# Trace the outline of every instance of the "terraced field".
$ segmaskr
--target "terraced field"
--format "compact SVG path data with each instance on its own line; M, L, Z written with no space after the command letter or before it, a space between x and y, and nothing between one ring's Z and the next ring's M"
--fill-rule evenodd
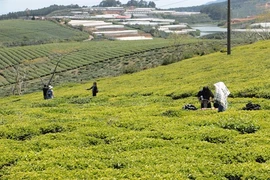
M88 41L89 42L60 43L32 46L28 46L0 49L0 87L7 87L11 85L17 84L21 81L35 84L36 87L40 87L40 79L46 81L49 79L58 63L56 71L57 76L55 80L57 84L69 81L74 77L77 81L93 79L99 77L110 76L114 76L125 73L132 73L144 69L155 67L162 64L170 63L191 57L216 51L222 48L222 42L208 41L201 41L193 39L174 45L172 40L157 39L150 41L137 41L131 42L123 41L101 41L96 42ZM27 85L31 90L32 85Z

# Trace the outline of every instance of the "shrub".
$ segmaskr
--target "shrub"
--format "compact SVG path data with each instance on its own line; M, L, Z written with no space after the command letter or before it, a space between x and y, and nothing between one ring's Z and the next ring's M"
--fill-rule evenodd
M124 163L118 162L116 162L112 164L112 167L115 169L121 169L126 167L126 164Z
M146 137L151 138L158 139L167 140L173 140L174 138L171 134L159 132L152 132L151 134Z
M185 93L178 94L174 94L174 93L166 95L172 98L174 100L182 99L185 98L193 96L192 95L192 93L184 92Z
M57 124L50 124L50 125L45 127L41 127L40 130L41 134L54 133L62 132L64 129L63 127Z
M225 177L229 180L241 180L242 178L241 179L242 175L228 174L226 174Z
M208 136L204 136L202 140L205 141L212 143L223 143L227 142L228 138L227 136L210 136L206 135Z
M86 104L90 102L91 101L91 97L74 97L76 98L71 98L69 101L69 103L74 104Z
M173 117L178 117L179 116L179 112L174 110L168 110L164 112L163 111L162 116Z
M90 145L94 145L94 146L102 143L102 141L101 140L94 137L89 137L87 143Z
M29 140L34 136L38 134L39 133L35 130L29 127L18 127L20 128L15 128L10 130L10 132L7 132L6 137L8 139L10 139L22 141Z
M263 156L259 155L261 156L256 157L256 162L261 163L265 163L266 161L266 160Z
M3 115L11 115L16 114L16 111L9 109L0 109L0 114Z
M165 65L163 66L167 65L177 62L181 60L181 57L179 57L175 54L171 54L167 56L162 60L161 65Z
M135 64L131 64L124 66L122 69L122 73L125 74L131 74L139 71L140 70L138 66Z
M235 130L240 132L241 134L250 133L254 133L260 129L260 126L256 125L255 124L254 122L250 121L244 122L246 121L240 120L236 121L230 122L231 121L224 122L220 122L220 127L224 128L225 129Z
M31 104L32 109L34 107L57 107L58 106L56 102L54 101L48 100L45 102L40 102Z

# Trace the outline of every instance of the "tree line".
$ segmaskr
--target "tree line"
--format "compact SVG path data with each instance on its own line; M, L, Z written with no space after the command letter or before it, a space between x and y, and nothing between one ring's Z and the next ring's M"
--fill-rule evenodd
M128 7L132 6L142 8L155 8L156 6L156 4L152 1L146 2L148 1L140 0L141 1L135 0L129 0L126 4L122 4L120 1L116 0L104 0L97 6L100 7L118 7L122 6L124 7Z

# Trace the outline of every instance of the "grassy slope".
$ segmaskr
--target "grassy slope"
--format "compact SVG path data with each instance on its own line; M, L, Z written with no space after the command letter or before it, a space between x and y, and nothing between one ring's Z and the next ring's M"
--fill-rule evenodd
M254 95L260 97L269 97L270 92L269 79L270 74L269 70L270 58L269 52L270 40L251 45L234 48L230 56L220 53L190 59L173 64L119 77L98 80L99 93L97 97L92 98L89 91L84 90L93 83L83 84L70 84L55 88L56 99L43 101L41 92L19 97L15 96L1 99L0 120L1 150L0 169L0 178L5 179L48 179L52 178L71 179L175 179L269 179L270 165L269 141L270 135L270 103L269 99L257 98L239 98L243 96ZM185 111L181 109L184 104L190 103L200 106L194 96L203 85L209 85L222 80L227 85L233 96L229 98L229 108L226 112L218 113L214 110L202 111ZM249 101L260 104L263 110L257 111L244 111L240 109ZM180 97L187 94L187 98L173 100L173 97ZM254 131L253 133L240 133Z
M87 39L89 35L86 33L59 25L50 21L30 20L2 20L0 23L0 47L1 45L5 46L9 44L9 45L18 46L22 44L26 45L29 44L41 44L54 42L58 42L70 40L83 40Z

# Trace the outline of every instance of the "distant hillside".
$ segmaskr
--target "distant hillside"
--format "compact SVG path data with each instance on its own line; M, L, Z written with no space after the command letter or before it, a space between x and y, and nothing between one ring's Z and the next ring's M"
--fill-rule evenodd
M40 16L45 16L55 11L62 10L71 9L75 9L80 7L77 5L69 5L65 6L61 5L51 5L51 6L39 9L26 11L21 11L9 13L5 15L1 15L0 18L0 20L7 19L16 19L25 17Z
M23 20L17 19L19 20L4 20L0 21L0 46L8 47L13 46L32 45L50 43L54 42L73 41L79 41L84 40L89 38L89 34L69 27L52 21L42 20Z
M232 13L231 11L232 18L243 18L249 16L255 16L263 13L267 10L270 10L265 5L270 1L268 0L231 0L231 5ZM196 11L207 14L214 20L225 20L227 17L227 1L225 2L213 3L206 5L197 6L181 8L172 8L172 10L181 11Z

